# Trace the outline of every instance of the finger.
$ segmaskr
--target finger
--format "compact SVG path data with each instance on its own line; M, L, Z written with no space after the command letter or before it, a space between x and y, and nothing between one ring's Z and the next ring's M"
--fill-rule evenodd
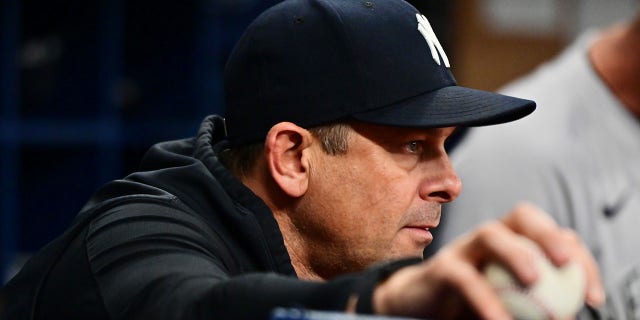
M599 307L604 305L606 300L606 296L599 270L597 266L593 260L592 256L587 257L591 260L590 266L592 265L593 267L586 267L585 270L587 277L587 288L586 303L593 307Z
M578 255L577 261L582 265L585 272L586 280L586 297L585 299L588 304L593 307L598 307L604 304L606 299L603 283L600 275L600 271L595 259L584 244L580 242L576 233L568 229L565 234L568 239L574 239L567 241L575 243L576 251Z
M502 220L511 230L528 238L537 244L556 266L560 266L569 262L575 252L573 247L575 243L568 242L563 230L559 226L548 214L536 206L528 203L521 203L514 207L511 213L505 216Z
M585 272L586 284L585 300L589 305L597 307L605 303L605 293L599 269L594 257L578 236L575 231L568 229L561 229L559 234L562 242L568 244L570 252L571 260L580 264Z
M479 272L476 268L469 264L464 264L457 271L456 277L454 281L461 294L470 306L481 319L511 319L510 314L501 302L496 292L486 279L483 274Z
M499 262L512 272L521 283L526 286L534 283L538 278L538 271L535 267L535 255L532 251L530 246L520 240L521 236L515 233L504 224L497 222L491 222L480 226L475 233L471 234L469 239L467 239L468 245L466 250L468 250L467 255L475 254L481 257L475 264L481 268L488 262Z

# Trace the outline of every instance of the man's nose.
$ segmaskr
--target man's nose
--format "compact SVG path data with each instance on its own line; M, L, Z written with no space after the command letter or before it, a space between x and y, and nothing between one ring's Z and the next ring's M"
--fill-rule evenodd
M447 156L445 155L432 166L427 166L426 178L422 182L419 193L421 198L427 201L435 201L441 203L447 203L453 201L460 193L462 189L462 183Z

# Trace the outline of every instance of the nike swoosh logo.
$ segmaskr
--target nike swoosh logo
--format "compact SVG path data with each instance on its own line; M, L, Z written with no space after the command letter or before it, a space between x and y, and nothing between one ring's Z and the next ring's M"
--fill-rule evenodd
M633 194L632 189L634 188L627 188L625 193L624 193L615 201L609 204L605 204L603 211L604 216L608 218L612 218L616 216L624 207L631 198L632 194Z

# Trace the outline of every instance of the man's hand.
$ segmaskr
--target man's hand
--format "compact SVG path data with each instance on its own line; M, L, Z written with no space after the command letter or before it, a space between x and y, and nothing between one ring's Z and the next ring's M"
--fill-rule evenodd
M445 319L475 316L486 319L507 319L511 317L500 302L496 293L483 275L482 268L490 261L497 261L507 266L524 285L534 284L538 277L531 256L527 254L527 249L521 241L515 241L518 235L524 236L538 244L556 266L561 266L571 261L576 261L584 267L586 278L586 303L595 307L604 303L605 297L597 265L592 256L573 231L561 228L546 214L536 207L528 204L520 204L501 220L486 224L459 238L439 251L435 256L421 264L401 269L378 286L373 296L373 305L376 312L382 314Z

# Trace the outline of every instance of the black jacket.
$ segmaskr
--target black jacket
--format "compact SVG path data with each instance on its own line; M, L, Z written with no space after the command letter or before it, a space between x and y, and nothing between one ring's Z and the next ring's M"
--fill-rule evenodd
M297 280L277 224L269 208L225 168L217 159L216 146L223 144L219 116L210 116L205 119L196 138L161 143L152 147L143 158L140 171L105 185L88 202L65 233L38 252L1 291L0 308L4 309L4 319L267 319L275 307L296 307L321 310L344 310L348 297L355 292L360 295L358 311L370 312L371 290L379 280L394 270L415 260L403 261L374 268L360 274L346 275L325 283Z

